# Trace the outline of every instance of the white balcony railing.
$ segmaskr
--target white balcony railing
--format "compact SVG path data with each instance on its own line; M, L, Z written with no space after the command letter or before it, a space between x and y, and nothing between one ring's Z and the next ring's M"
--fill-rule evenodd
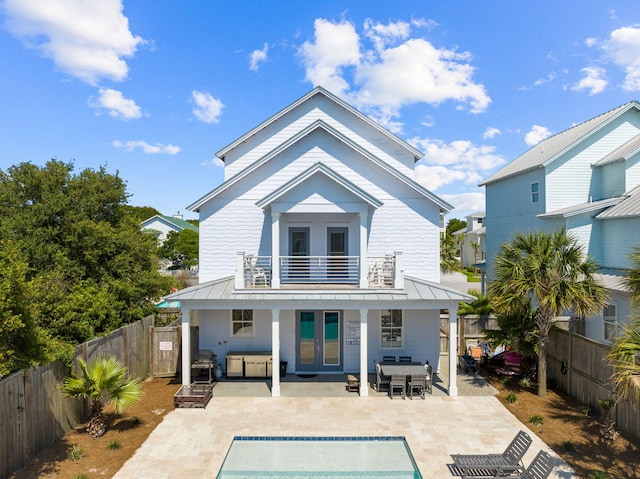
M366 285L370 288L396 288L401 287L401 272L399 268L399 252L392 255L367 258L367 269L362 278L362 264L360 256L281 256L278 261L279 283L284 284L331 284ZM248 255L238 252L238 269L236 277L236 287L245 288L272 288L273 264L271 256L260 256Z

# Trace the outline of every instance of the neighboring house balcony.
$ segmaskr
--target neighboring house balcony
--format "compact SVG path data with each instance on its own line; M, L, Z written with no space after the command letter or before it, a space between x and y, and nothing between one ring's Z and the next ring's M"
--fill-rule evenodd
M271 256L259 256L238 252L235 279L235 289L268 288L290 288L315 286L338 287L403 289L402 253L398 252L388 255L375 257L343 256L338 255L326 256L279 256L275 262Z

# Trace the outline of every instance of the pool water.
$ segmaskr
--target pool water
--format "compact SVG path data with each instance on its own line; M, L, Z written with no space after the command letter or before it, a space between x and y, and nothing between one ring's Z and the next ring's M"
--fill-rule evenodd
M218 479L241 478L343 478L366 478L422 479L404 437L258 437L236 436L232 443L217 477Z

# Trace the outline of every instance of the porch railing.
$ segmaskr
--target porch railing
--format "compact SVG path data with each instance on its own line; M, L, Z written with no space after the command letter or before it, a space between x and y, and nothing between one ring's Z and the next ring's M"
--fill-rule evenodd
M281 282L286 283L296 283L303 284L307 283L334 284L338 283L347 284L358 284L360 277L360 260L359 256L282 256L280 259L280 274Z
M284 284L335 284L366 285L370 288L393 288L402 287L400 282L402 277L399 264L399 252L394 254L376 257L368 257L366 263L366 271L362 271L363 265L360 256L281 256L278 261L279 283ZM273 262L271 256L262 256L248 255L239 251L238 256L238 269L236 279L236 287L247 288L273 288Z

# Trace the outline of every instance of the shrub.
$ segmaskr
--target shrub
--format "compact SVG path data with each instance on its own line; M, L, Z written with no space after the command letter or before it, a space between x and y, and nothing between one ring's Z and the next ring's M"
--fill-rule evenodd
M582 414L586 416L589 416L591 413L592 408L591 405L585 404L583 404L578 407L578 411Z
M74 474L74 479L89 479L87 475L85 474L76 474L75 476Z
M535 426L539 426L543 425L544 421L544 417L538 414L535 414L530 417L529 420L530 423Z
M531 386L531 379L528 377L524 377L520 379L519 383L521 387L526 389L527 388Z
M85 452L83 447L79 445L75 444L74 444L71 449L69 453L69 459L72 461L77 461L81 459L84 455Z
M505 397L505 401L509 404L514 404L517 400L517 394L513 392L509 392Z
M610 476L604 472L600 471L597 471L595 472L589 476L592 479L610 479Z
M570 453L571 452L575 452L576 448L575 444L572 440L567 440L561 443L561 445L562 449L566 452Z

